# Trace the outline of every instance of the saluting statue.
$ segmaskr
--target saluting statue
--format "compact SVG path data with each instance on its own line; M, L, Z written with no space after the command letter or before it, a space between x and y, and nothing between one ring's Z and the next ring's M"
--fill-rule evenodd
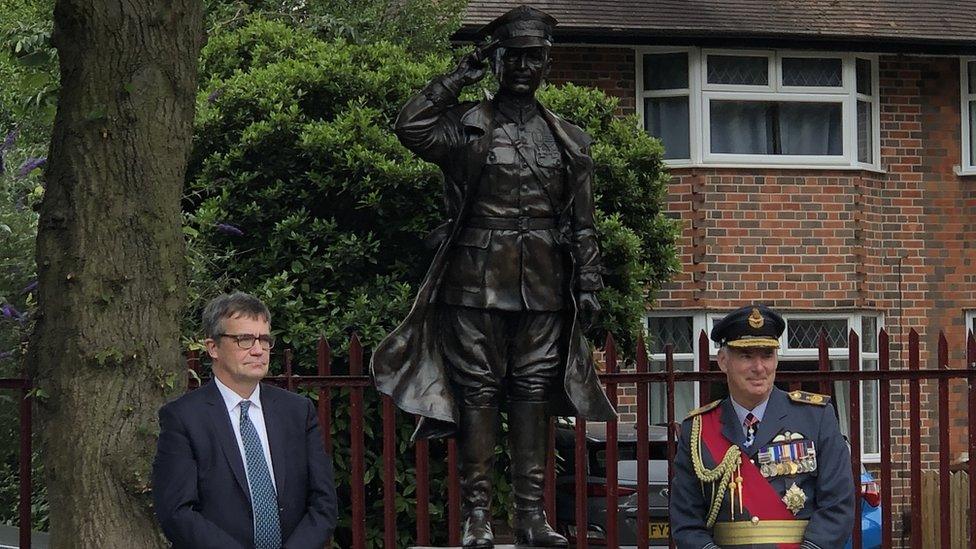
M537 9L521 5L481 29L485 39L476 51L463 57L454 72L436 78L405 105L395 125L400 142L424 159L443 169L447 223L443 226L442 240L408 317L375 350L371 366L378 389L392 396L400 409L423 416L414 437L458 436L463 502L463 546L491 548L491 474L500 406L508 405L516 543L534 546L567 546L567 540L550 528L542 507L549 415L576 415L592 421L608 421L616 416L599 383L581 326L601 309L595 293L602 288L601 264L593 220L591 138L581 130L539 105L534 95L550 68L549 53L555 19ZM479 82L490 67L500 85L496 97L478 102L459 103L461 88Z

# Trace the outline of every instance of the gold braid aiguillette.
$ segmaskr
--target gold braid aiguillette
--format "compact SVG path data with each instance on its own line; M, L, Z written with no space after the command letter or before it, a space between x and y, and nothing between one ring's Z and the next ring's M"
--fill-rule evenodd
M731 445L723 458L714 469L707 469L703 466L701 455L701 416L694 416L690 444L692 463L695 474L703 484L708 483L713 486L712 496L709 513L706 522L706 527L711 528L717 519L725 493L726 487L730 487L736 482L735 474L741 463L741 452L737 445ZM733 488L732 499L733 511L734 515L734 500L736 495Z

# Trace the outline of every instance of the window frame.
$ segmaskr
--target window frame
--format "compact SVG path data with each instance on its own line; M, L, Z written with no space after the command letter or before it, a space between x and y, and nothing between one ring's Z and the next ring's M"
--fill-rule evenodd
M648 46L635 48L637 114L640 127L644 128L645 99L659 97L689 97L689 158L664 160L668 167L738 167L881 170L879 78L878 55L850 52L824 52L758 49L729 49L686 47ZM841 103L843 155L779 155L712 153L710 149L711 141L710 102L715 100ZM767 58L768 84L764 86L715 84L707 84L707 59L709 55L747 55ZM842 86L836 87L782 86L782 58L823 58L840 59L842 63ZM650 54L679 53L688 54L688 87L669 90L644 90L644 56ZM860 162L857 157L857 103L860 99L871 104L872 163ZM871 96L857 93L856 67L858 57L871 63Z
M860 337L861 347L858 354L860 362L859 369L864 371L865 361L872 361L879 366L880 354L878 348L873 352L864 352L863 321L864 317L874 317L876 321L876 329L879 333L885 326L883 313L879 311L862 310L846 312L786 312L782 314L788 325L791 320L846 320L848 332L853 329ZM645 316L645 331L649 328L650 317L692 317L693 343L693 353L676 353L672 356L675 362L691 360L694 370L697 371L698 337L702 330L709 334L714 323L725 316L729 311L650 311ZM780 347L778 354L780 361L819 360L818 348L788 348L788 330L784 330L780 338ZM867 382L859 383L861 406L861 446L862 461L866 463L880 463L880 438L874 442L879 452L865 452L866 441L864 436L866 415L865 410L865 389ZM848 347L829 347L828 352L828 361L846 360L850 357ZM717 360L718 344L709 339L709 361ZM875 416L874 420L875 426L880 426L880 402L876 393L874 405ZM976 318L976 310L967 312L967 326L972 326ZM700 383L694 382L693 398L696 403L700 397ZM663 353L649 355L651 362L664 361L665 357ZM654 393L649 390L649 397Z
M971 141L971 109L970 104L976 101L976 90L969 90L969 62L976 62L976 57L960 57L960 74L961 152L960 163L956 171L958 175L976 175L976 159L972 158Z
M635 55L636 63L635 82L636 102L639 128L644 132L645 126L645 99L652 98L662 98L687 97L689 102L689 159L668 159L664 161L666 165L674 167L693 166L693 158L700 158L700 140L695 138L695 128L701 126L699 107L698 103L692 99L694 89L699 88L701 75L693 61L695 48L689 47L655 47L651 48L638 48ZM688 85L684 88L677 88L662 90L644 90L644 68L643 57L644 53L657 54L686 53L688 57Z

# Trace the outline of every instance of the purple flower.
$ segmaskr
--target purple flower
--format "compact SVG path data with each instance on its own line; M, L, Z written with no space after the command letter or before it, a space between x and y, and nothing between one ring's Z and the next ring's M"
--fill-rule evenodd
M38 286L38 280L34 280L31 282L21 290L21 294L27 294L33 292Z
M207 99L208 103L213 103L221 96L223 92L223 88L216 88L208 95Z
M26 177L29 173L45 164L47 160L46 157L35 157L33 158L28 158L20 167L17 173L18 177L22 178Z
M15 142L19 135L19 130L13 130L8 132L3 142L0 146L0 153L11 150Z
M216 225L217 231L223 234L234 236L243 236L244 232L240 229L232 225L224 223L220 223Z
M13 320L18 320L18 321L22 319L22 314L12 305L6 302L0 309L0 315L6 318Z
M8 359L13 357L15 353L15 351L13 350L10 350L6 351L0 352L0 360Z

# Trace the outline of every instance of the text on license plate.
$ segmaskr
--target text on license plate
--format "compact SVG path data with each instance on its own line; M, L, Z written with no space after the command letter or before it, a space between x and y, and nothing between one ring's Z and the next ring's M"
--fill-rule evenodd
M669 534L669 523L665 522L651 522L649 525L649 539L664 539L668 538Z

